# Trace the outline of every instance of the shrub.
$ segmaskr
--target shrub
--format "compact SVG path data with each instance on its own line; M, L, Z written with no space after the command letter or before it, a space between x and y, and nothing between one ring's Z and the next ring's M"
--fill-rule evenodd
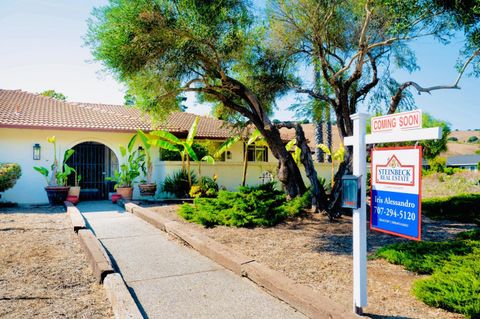
M163 161L181 161L181 157L179 152L175 151L171 151L166 149L162 149L160 153L160 160ZM203 145L195 142L191 145L198 159L200 159L209 154L208 149Z
M239 227L272 226L278 223L289 216L293 216L299 213L308 201L308 194L294 199L287 202L284 193L274 188L274 183L270 183L254 187L240 187L239 192L220 191L217 198L196 198L193 205L185 204L180 208L179 213L182 217L189 221L201 224L207 227L211 227L215 225L222 225Z
M218 194L219 187L215 180L209 177L201 177L200 181L197 185L193 185L191 189L189 194L191 198L205 197L209 198L216 197Z
M417 298L431 306L436 307L463 314L468 318L480 318L480 259L480 249L476 248L473 253L461 257L457 256L453 257L447 262L430 277L425 279L416 281L413 287L413 292Z
M438 156L430 160L428 160L428 163L430 167L430 171L437 172L444 172L446 164L446 158L440 157Z
M13 187L18 179L21 177L21 168L18 164L12 163L0 163L0 192L3 192Z
M384 258L393 263L403 265L407 269L419 273L432 274L431 277L414 282L413 292L417 298L429 305L464 314L468 318L480 318L480 275L480 229L459 233L454 240L438 242L411 242L389 245L378 250L374 256Z
M472 136L468 138L467 142L472 143L474 143L478 141L479 140L477 136Z
M459 221L463 222L480 224L480 194L464 194L448 197L422 199L422 212L427 216L433 219L441 220L443 219Z
M178 198L185 198L189 197L189 193L190 187L188 179L188 175L186 171L181 170L174 172L171 176L167 176L161 186L161 191L173 194ZM191 180L192 184L197 184L197 178L195 174L191 171Z
M458 138L456 137L450 137L446 140L451 141L456 141L454 142L458 141Z

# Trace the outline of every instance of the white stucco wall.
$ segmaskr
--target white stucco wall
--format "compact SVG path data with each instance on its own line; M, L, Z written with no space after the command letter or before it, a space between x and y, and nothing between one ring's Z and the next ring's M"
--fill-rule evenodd
M119 145L126 145L133 134L126 133L84 131L49 130L35 129L12 129L0 128L0 162L11 162L20 164L22 171L22 175L13 188L3 193L1 200L15 202L25 204L41 204L48 203L48 199L44 189L46 182L44 177L39 173L33 169L33 166L43 166L49 168L53 160L53 144L47 142L47 137L56 136L57 142L57 160L62 161L62 157L66 149L70 148L80 143L89 141L98 142L106 145L114 152L121 163L121 157L119 153ZM37 143L41 145L41 160L33 160L33 145Z
M47 142L47 137L56 136L57 140L57 157L60 162L65 150L83 142L91 141L101 143L109 147L116 155L121 165L122 159L119 153L119 145L127 145L133 133L104 132L88 131L47 130L39 129L12 129L0 128L0 162L6 163L11 162L20 164L22 171L22 175L13 188L2 193L1 201L10 201L25 204L45 204L49 202L44 189L46 183L45 178L32 168L38 166L50 167L53 160L53 145ZM243 144L239 142L231 148L232 158L224 162L218 161L213 165L202 163L202 176L209 176L218 175L218 184L230 190L236 190L241 183L243 166ZM269 162L249 162L247 174L247 184L252 185L260 184L260 175L267 170L276 175L277 162L269 150ZM154 166L153 179L159 186L163 181L165 177L175 171L181 169L181 162L159 162L158 149L151 151ZM315 164L319 175L330 181L330 164ZM41 145L41 160L33 160L33 146L36 142ZM196 163L192 163L192 168L198 176L198 167ZM139 198L138 187L134 188L134 198ZM309 181L305 178L304 168L300 167L307 186Z

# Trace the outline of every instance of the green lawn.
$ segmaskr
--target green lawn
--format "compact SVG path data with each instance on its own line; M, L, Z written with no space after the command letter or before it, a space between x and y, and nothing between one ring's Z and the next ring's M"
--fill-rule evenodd
M372 258L383 258L392 263L402 265L408 270L421 274L432 274L428 277L414 282L413 291L414 295L427 304L436 307L463 314L468 318L479 319L480 315L480 229L461 233L453 240L438 242L409 242L390 245L380 248Z

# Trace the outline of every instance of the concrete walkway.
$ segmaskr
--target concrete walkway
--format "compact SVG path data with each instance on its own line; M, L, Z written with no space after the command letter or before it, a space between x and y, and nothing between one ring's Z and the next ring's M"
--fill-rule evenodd
M78 207L88 222L89 226L103 244L114 261L116 267L123 277L145 318L209 318L306 318L305 316L262 290L247 279L238 276L193 250L169 239L165 233L133 215L120 210L120 207L105 201L79 203Z

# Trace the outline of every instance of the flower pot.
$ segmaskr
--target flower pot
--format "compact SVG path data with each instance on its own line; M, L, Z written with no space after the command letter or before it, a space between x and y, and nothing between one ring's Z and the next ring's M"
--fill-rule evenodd
M145 184L139 184L140 195L143 196L154 196L156 192L157 188L157 185L154 183L147 183Z
M122 198L123 197L119 194L112 194L111 199L112 203L115 203L113 204L117 203L118 200Z
M80 193L81 187L77 186L72 186L74 187L70 187L68 194L68 196L80 197Z
M46 187L45 187L50 205L62 205L66 199L68 195L68 192L70 187L66 186L48 186Z
M117 193L121 195L123 199L127 200L131 200L132 198L133 191L133 187L118 187L117 189Z

